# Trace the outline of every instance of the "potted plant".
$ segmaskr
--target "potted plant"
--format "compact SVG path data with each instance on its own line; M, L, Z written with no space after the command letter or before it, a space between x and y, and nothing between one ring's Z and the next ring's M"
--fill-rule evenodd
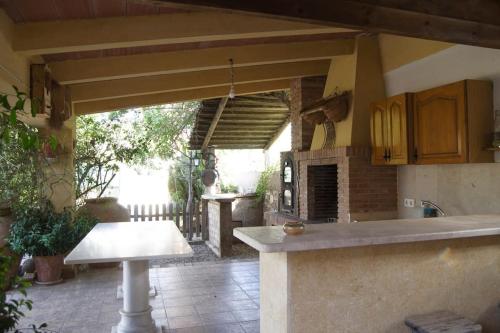
M40 206L23 210L16 214L16 222L11 227L10 234L8 240L11 250L21 255L27 254L34 257L35 269L38 283L45 284L52 284L60 282L63 265L63 259L64 255L80 242L85 236L99 221L95 218L87 214L78 213L76 214L69 208L60 213L55 211L53 205L47 201Z
M10 248L15 252L21 255L27 254L33 256L37 275L37 282L43 284L51 284L60 282L63 265L63 256L72 246L74 241L71 236L72 232L72 213L68 209L61 213L55 212L51 202L47 202L38 207L33 207L19 211L16 215L16 222L11 227L9 239Z

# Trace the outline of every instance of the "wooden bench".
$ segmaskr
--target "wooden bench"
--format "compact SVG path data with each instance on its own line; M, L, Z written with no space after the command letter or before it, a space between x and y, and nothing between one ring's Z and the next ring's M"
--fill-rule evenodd
M468 319L449 311L440 311L422 315L417 315L406 318L405 323L411 330L414 333L480 333L482 329L481 325L475 323Z

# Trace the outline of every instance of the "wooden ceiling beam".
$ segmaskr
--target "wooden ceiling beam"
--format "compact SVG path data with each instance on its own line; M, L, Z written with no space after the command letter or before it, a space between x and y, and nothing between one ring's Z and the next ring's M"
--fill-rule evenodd
M218 128L214 134L215 135L242 135L246 134L251 135L258 135L256 136L263 135L268 136L273 133L274 129L266 129L268 130L263 129L259 129L249 128L244 131L227 129L223 128Z
M239 97L236 104L237 107L256 107L254 106L263 107L283 107L284 103L275 99L271 101L267 100L260 99L254 98L250 98L250 96L246 97ZM211 105L212 101L204 101L207 105ZM232 107L232 105L228 105L228 109Z
M230 114L226 109L224 114L221 119L232 120L242 120L263 119L261 120L270 119L275 119L282 120L286 119L289 115L289 113L282 112L278 113L260 114L253 113L249 112L242 112ZM206 114L200 113L198 116L199 119L213 119L214 115L212 114Z
M253 130L269 130L273 131L277 128L276 124L255 123L257 124L255 124L249 128L247 125L224 124L222 127L222 125L218 127L217 131L226 130L248 130L251 128ZM201 131L208 131L209 125L211 124L207 123L198 123L198 130Z
M207 148L211 138L216 128L220 118L221 118L223 112L229 98L227 96L222 98L221 99L215 115L211 122L210 126L204 139L202 146L202 150L204 150Z
M228 59L232 58L236 68L240 67L270 64L329 59L334 56L352 54L354 47L354 39L339 39L333 40L261 45L253 45L234 47L228 47L169 52L152 53L133 55L73 60L49 63L52 74L61 84L71 84L134 77L191 72L205 70L230 68Z
M13 50L28 55L38 55L93 50L129 47L223 40L266 37L304 35L323 33L345 32L345 29L326 27L320 25L236 14L215 12L205 12L173 13L161 15L135 16L55 21L33 22L14 25Z
M263 144L267 143L269 139L267 138L219 138L217 139L213 139L209 142L214 143L233 143L237 142L252 143L256 143Z
M214 148L219 149L263 149L263 148L265 144L220 144L218 145L212 145Z
M226 109L227 113L232 112L233 115L238 116L252 116L254 115L258 117L264 117L268 115L270 116L277 115L286 115L290 112L288 111L290 110L286 109L275 111L264 111L260 110L244 109L242 109L246 111L240 111L230 110L226 105ZM214 113L215 113L216 109L208 111L204 110L200 113L201 118L202 117L213 117Z
M235 135L219 134L216 135L217 131L212 135L212 140L219 139L248 139L248 138L252 139L261 140L268 140L270 139L269 135L258 135L246 133L242 134Z
M363 30L368 32L385 33L462 44L500 49L500 22L498 18L500 11L500 2L491 0L438 1L430 0L395 1L391 0L261 0L243 1L221 0L159 0L171 4L175 3L179 6L194 6L198 8L210 8L235 13L255 14L272 18L290 19L296 22L312 23Z
M229 89L229 85L216 87L186 90L148 95L143 95L128 97L87 102L79 103L73 103L74 110L76 115L80 115L106 112L116 110L134 108L146 106L166 104L180 102L222 97L227 96ZM290 80L278 80L274 81L269 81L245 84L236 84L236 90L239 95L252 94L273 91L277 91L289 89L290 85Z
M222 126L227 124L228 125L229 125L251 126L261 124L278 126L284 121L277 119L279 120L273 119L264 119L242 120L232 120L220 119L218 123Z
M164 92L190 89L211 87L227 85L231 81L230 71L225 69L203 71L143 77L85 83L70 85L72 93L72 100L76 102L81 102L147 94L154 94ZM327 74L330 66L330 60L321 60L317 61L308 61L295 63L267 65L236 68L234 71L234 79L236 83L247 83L272 80L286 79Z
M288 112L289 108L287 106L277 107L249 107L241 106L238 102L237 106L229 106L225 109L229 112L244 112L259 113L268 114L266 113L284 112Z
M257 122L264 121L283 122L289 116L285 115L287 114L276 116L258 117L252 116L231 116L224 114L221 119L223 121L259 121Z

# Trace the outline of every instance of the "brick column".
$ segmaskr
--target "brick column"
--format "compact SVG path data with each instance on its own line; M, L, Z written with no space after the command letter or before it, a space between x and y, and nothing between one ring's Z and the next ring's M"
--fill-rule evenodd
M220 195L203 195L202 198L207 202L208 232L208 239L206 243L215 254L220 257L230 256L232 252L232 239L233 235L232 231L232 203L235 199L234 196Z
M314 132L314 126L302 120L300 116L300 112L302 108L314 102L323 97L325 82L326 84L326 76L320 76L316 77L300 78L292 80L290 92L290 105L292 129L292 151L298 151L309 150Z

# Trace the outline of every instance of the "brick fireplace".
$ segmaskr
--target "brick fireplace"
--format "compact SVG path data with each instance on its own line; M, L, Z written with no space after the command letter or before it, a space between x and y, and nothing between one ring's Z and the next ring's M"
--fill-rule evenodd
M327 215L337 212L338 222L346 222L350 220L357 220L394 218L397 212L397 169L393 167L384 167L372 166L370 162L370 148L342 147L338 148L298 152L293 153L297 172L295 212L297 216L303 219L325 222L327 217L336 217ZM318 189L315 177L327 177L330 173L330 178L322 183L323 187L319 192L323 197L318 198ZM324 206L330 205L325 216L317 213L317 204ZM335 166L336 176L331 176L332 166ZM320 168L318 172L314 173L315 168Z
M309 219L317 221L328 222L335 222L338 218L338 189L337 168L337 164L329 164L325 165L309 165L307 168L307 190L308 200L307 211Z
M266 219L268 224L279 224L292 215L305 220L316 222L329 222L335 218L341 223L356 220L360 221L367 220L390 219L397 217L397 168L393 166L372 166L369 142L364 146L349 146L334 148L311 150L311 142L314 132L314 128L300 117L300 110L323 96L325 81L324 77L293 79L290 91L290 100L292 131L292 152L282 152L281 159L283 164L285 160L293 160L293 205L292 209L280 210L288 215L280 214ZM368 125L361 122L369 121L369 117L358 117L357 129L366 131ZM364 108L360 108L355 112L365 112ZM282 193L285 186L282 182Z

